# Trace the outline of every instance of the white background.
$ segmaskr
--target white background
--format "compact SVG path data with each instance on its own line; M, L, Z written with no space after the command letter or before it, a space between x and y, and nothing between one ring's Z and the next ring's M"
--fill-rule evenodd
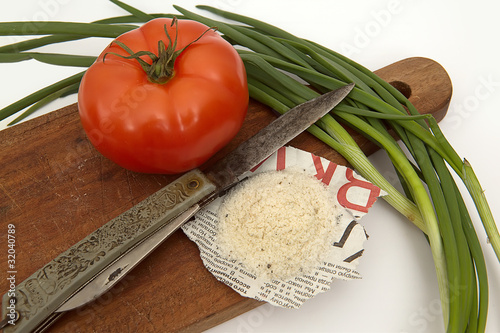
M271 23L302 37L316 41L344 54L373 70L407 57L422 56L437 60L448 72L454 84L454 94L448 114L441 124L442 129L459 154L471 162L483 186L495 217L500 220L500 184L498 143L500 139L500 72L498 35L500 28L498 17L500 6L495 0L464 1L398 0L321 1L219 0L186 0L174 2L165 0L131 0L127 2L147 12L175 12L171 5L175 3L191 10L197 4L206 4L254 17ZM397 214L384 201L380 201L362 221L370 236L359 270L364 280L351 282L336 282L330 291L309 301L300 310L286 310L265 305L212 329L211 333L230 332L439 332L443 330L433 263L427 243L421 233ZM24 0L19 2L2 1L0 5L0 21L32 20L91 21L125 13L106 0ZM0 108L5 106L38 89L81 70L73 68L60 68L29 61L17 64L0 64ZM490 290L490 311L487 332L500 332L500 266L492 251L486 244L486 237L477 216L473 215L489 268ZM94 40L55 46L50 51L78 54L97 55L110 40ZM72 96L51 104L42 111L49 112L76 101L76 97ZM380 153L372 158L382 168L386 168L385 161ZM20 39L11 37L0 38L0 46ZM6 126L5 121L0 124L0 129Z

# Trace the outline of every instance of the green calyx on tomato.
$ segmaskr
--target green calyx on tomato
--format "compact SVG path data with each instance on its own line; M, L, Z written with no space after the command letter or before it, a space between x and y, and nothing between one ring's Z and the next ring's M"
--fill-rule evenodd
M181 19L175 22L167 18L156 18L136 29L123 34L102 51L96 62L88 68L81 82L78 95L78 105L81 122L89 140L101 154L126 169L138 172L170 174L181 173L200 166L228 143L241 128L247 111L249 98L245 67L241 58L233 46L214 30L199 22ZM163 48L173 59L170 64L174 74L165 80L151 80L141 63L145 63L162 77L161 70L152 64L157 59L160 64L168 60L169 56L163 55ZM160 49L160 54L151 56ZM119 45L126 45L126 49Z
M217 28L213 27L206 30L196 39L181 49L180 50L176 50L178 32L178 21L176 17L173 17L170 27L175 26L176 35L173 42L169 34L165 24L164 29L165 34L168 39L168 45L166 48L164 40L158 40L158 55L150 51L145 51L133 52L128 46L121 42L116 40L114 42L127 52L130 56L125 56L115 53L110 53L126 59L134 59L138 61L147 75L149 80L154 83L162 84L167 82L174 74L174 64L177 57L188 47L200 39L207 31L212 30L216 32ZM151 65L140 57L145 55L148 56L152 61ZM105 61L106 53L103 58L103 62Z

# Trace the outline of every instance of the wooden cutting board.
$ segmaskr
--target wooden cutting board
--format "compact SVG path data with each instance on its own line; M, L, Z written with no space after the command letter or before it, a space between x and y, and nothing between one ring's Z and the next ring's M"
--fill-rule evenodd
M75 104L0 132L0 233L4 236L10 223L16 226L16 263L18 283L27 278L49 261L91 232L170 182L177 177L134 173L123 169L101 156L88 141L80 124L77 108ZM93 303L66 314L50 328L50 332L197 332L210 328L260 305L260 302L243 297L215 279L203 266L196 246L180 231L178 231L113 289ZM439 121L444 117L451 99L452 85L447 73L437 62L424 58L409 58L381 69L375 73L407 95L421 113L432 113ZM246 122L237 137L210 161L217 160L275 118L273 111L255 101L251 101ZM291 142L292 146L315 153L339 164L346 165L346 161L333 150L309 134L305 132ZM358 134L357 139L364 151L370 154L377 149ZM8 292L8 280L0 278L0 293ZM0 267L7 267L7 254L0 256ZM6 248L6 238L2 236L2 248Z

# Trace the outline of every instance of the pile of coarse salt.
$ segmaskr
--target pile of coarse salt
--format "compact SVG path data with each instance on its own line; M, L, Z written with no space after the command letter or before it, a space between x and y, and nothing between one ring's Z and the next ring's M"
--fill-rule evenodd
M285 170L264 172L251 177L238 185L226 196L218 212L219 221L217 239L217 243L222 255L228 258L242 263L246 269L259 277L284 280L306 274L321 264L328 252L339 228L336 219L339 209L335 204L331 194L322 182L301 170L287 169Z

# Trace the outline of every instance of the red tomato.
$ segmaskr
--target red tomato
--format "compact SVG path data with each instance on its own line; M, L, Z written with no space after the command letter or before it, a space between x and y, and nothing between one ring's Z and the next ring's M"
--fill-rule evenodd
M187 20L178 20L176 51L184 49L170 66L173 71L171 76L158 78L147 74L137 59L124 59L131 54L116 42L111 43L85 73L80 86L78 98L79 113L84 128L92 144L105 156L123 167L133 171L149 173L180 173L199 166L229 142L241 128L248 106L248 91L244 64L234 48L217 33L200 23ZM158 55L159 40L168 48L169 42L165 31L171 36L172 43L175 44L176 28L171 19L161 18L150 21L139 28L123 34L116 39L134 52L148 51ZM140 58L151 65L152 59L147 55L141 54Z

